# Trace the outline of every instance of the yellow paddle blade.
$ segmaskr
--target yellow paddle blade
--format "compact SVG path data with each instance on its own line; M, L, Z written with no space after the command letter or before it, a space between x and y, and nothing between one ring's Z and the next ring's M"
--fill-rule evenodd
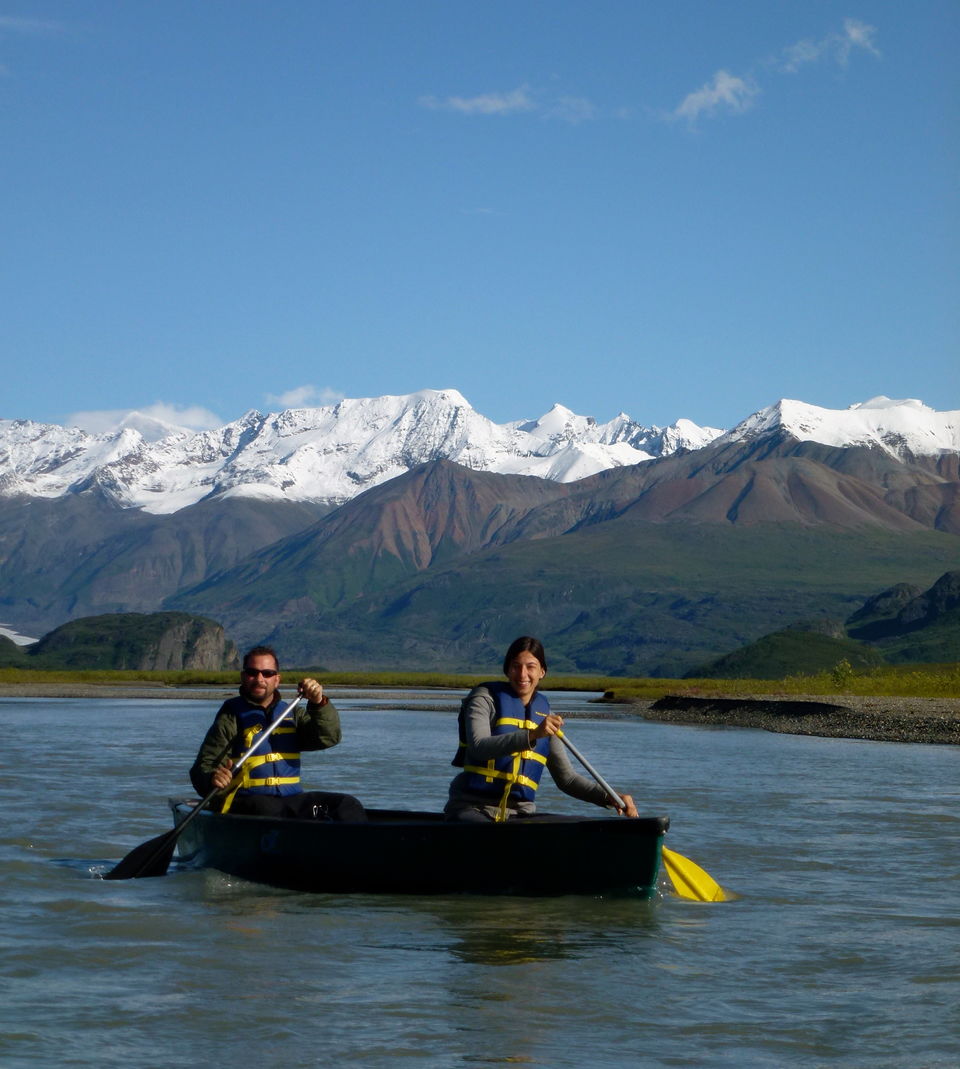
M731 900L737 896L726 891L705 871L687 858L662 846L662 856L668 876L671 880L678 895L688 899L709 902L719 902Z

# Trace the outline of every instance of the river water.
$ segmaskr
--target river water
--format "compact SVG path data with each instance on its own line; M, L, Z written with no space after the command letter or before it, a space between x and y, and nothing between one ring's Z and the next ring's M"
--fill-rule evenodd
M675 898L665 883L657 899L323 896L273 890L214 873L171 869L166 878L112 882L97 878L136 845L170 828L167 796L190 794L186 772L219 701L0 699L6 773L0 779L3 825L0 835L0 1063L3 1067L208 1065L410 1067L755 1066L957 1067L960 1058L960 748L783 736L745 729L687 727L600 716L579 698L559 699L571 739L614 787L634 794L641 812L672 817L667 843L741 897L718 905ZM337 749L305 757L305 785L351 791L371 806L439 808L444 800L456 738L453 695L337 697L345 738ZM543 785L540 808L583 813L584 806Z

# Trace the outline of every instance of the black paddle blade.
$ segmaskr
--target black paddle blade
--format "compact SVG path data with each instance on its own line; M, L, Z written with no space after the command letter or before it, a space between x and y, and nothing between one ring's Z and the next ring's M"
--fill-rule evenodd
M115 880L162 876L166 874L174 852L180 829L173 830L140 844L129 853L111 870L103 875L104 880Z

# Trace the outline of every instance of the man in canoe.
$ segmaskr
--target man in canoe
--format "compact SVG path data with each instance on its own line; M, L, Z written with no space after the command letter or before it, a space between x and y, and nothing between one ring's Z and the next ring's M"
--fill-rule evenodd
M549 704L538 688L548 669L542 642L530 636L520 636L508 647L502 668L508 682L493 681L476 686L462 702L459 717L459 748L451 764L463 770L451 782L444 812L448 821L499 822L518 817L527 817L535 814L535 795L544 769L548 770L560 790L573 797L605 807L610 805L610 798L600 786L575 772L561 742L563 718L550 711ZM632 797L623 793L624 808L616 811L629 818L638 816Z
M257 735L273 723L280 700L279 689L281 679L277 655L271 647L257 646L244 656L238 697L227 700L219 710L204 739L189 775L197 794L205 796L216 787L221 793L211 804L222 812L359 822L367 819L362 804L352 795L319 791L303 791L300 781L300 751L328 749L341 741L339 714L316 680L308 678L301 681L297 691L307 698L307 706L298 705L288 722L282 723L234 775L232 764L254 744Z

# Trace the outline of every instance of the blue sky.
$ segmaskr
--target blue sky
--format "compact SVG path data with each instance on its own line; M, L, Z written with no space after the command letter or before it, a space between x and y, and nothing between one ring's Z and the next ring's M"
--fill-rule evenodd
M723 428L784 396L838 409L879 394L919 398L936 409L960 409L958 166L960 7L955 0L904 2L633 0L201 0L131 3L124 0L0 0L0 351L7 371L0 417L65 423L74 413L152 410L198 427L226 422L247 411L452 386L497 422L539 416L556 401L604 422L622 410L644 423L664 425L680 417Z

